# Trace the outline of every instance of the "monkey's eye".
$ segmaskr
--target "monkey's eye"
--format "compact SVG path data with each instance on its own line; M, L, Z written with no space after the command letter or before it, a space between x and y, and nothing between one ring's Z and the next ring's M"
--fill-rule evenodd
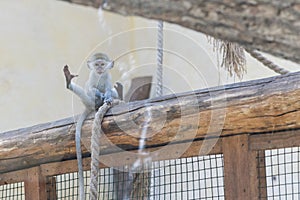
M105 63L101 63L101 66L105 66Z
M97 63L95 63L95 66L98 67L100 65Z

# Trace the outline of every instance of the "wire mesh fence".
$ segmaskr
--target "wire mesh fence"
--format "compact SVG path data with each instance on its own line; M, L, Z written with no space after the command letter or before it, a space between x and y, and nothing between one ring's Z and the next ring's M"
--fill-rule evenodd
M99 176L99 199L103 200L120 199L148 199L158 200L162 199L167 200L176 199L203 199L214 200L225 199L224 170L223 154L215 154L217 155L200 156L153 162L141 173L128 173L126 166L119 169L108 168L100 169ZM294 147L292 148L287 148L259 151L257 155L259 199L278 200L296 200L300 199L300 147ZM47 198L51 200L55 199L62 200L78 199L78 180L77 173L68 173L50 177L47 182ZM24 181L10 184L0 185L0 199L17 200L25 199L25 186ZM85 170L85 191L89 191L90 172ZM87 193L85 198L89 199L89 194Z
M224 191L223 156L220 154L216 155L204 156L185 158L171 160L161 161L157 163L159 167L154 170L152 174L152 183L150 188L152 188L152 192L150 194L150 199L214 199L218 200L220 199L224 199Z
M220 154L216 155L203 156L153 162L143 173L131 173L126 169L115 169L109 168L101 169L99 175L99 199L103 200L118 199L122 199L126 198L131 199L152 199L157 200L162 199L166 200L177 199L207 199L214 200L224 199L224 191L223 156ZM56 176L56 181L57 199L77 199L78 191L78 178L76 173L70 173ZM86 191L89 191L89 179L90 175L89 171L85 171L85 187ZM89 194L87 193L85 198L89 199Z
M260 153L258 159L265 162L259 162L260 173L259 174L260 185L259 188L260 194L260 199L264 199L273 200L277 199L284 200L296 200L300 199L300 147L295 147L291 148L285 148L269 150L264 151Z
M11 184L0 185L0 199L7 200L20 200L25 199L25 193L24 186L24 182L20 182Z

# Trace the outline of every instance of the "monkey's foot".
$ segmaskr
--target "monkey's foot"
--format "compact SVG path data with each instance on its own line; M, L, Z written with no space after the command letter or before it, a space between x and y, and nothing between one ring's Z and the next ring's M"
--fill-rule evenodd
M63 69L66 80L66 86L69 90L69 86L71 82L71 81L73 78L78 76L79 75L75 75L71 74L68 68L68 65L65 65Z
M113 99L111 97L107 97L104 99L104 103L109 104L107 105L112 105Z
M118 94L119 99L122 100L123 100L123 85L121 83L117 82L116 83L114 86L114 87L116 90Z

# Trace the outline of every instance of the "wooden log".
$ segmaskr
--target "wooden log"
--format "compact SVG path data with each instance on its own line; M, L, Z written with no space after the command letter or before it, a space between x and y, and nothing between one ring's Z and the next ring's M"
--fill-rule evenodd
M256 137L269 133L274 136L290 130L295 134L300 128L300 72L286 75L228 85L223 87L219 87L178 94L174 94L148 100L133 102L115 106L105 116L102 126L105 133L101 139L101 154L105 155L120 152L124 149L129 151L138 149L139 143L139 136L142 130L142 126L145 121L145 112L149 109L152 118L147 131L146 149L161 148L160 153L165 153L163 147L167 145L192 142L209 138L215 138L233 135L250 134L255 134L256 139L251 141L258 141ZM75 126L73 117L65 119L18 130L0 133L0 173L36 166L46 163L68 160L76 158L74 136ZM91 133L92 122L93 118L89 117L84 124L82 137L84 142L82 146L84 158L90 155L88 150ZM285 138L285 145L295 144L292 138ZM209 151L214 142L208 144L202 150ZM178 149L178 154L183 153L186 148ZM276 149L275 142L272 147Z
M247 1L245 0L229 0L225 1L219 0L180 0L163 0L159 1L147 0L128 0L124 1L116 0L108 0L103 9L124 15L128 15L141 16L150 19L161 20L176 24L225 40L238 43L247 48L261 50L268 53L300 63L300 34L299 36L300 28L299 22L300 14L300 0L288 1L256 0ZM101 4L102 0L63 0L70 2L99 8Z

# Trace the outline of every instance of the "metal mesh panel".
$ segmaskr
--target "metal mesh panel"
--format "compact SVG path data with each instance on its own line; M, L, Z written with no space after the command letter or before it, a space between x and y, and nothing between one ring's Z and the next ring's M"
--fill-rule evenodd
M78 179L77 172L73 173L63 174L55 176L54 175L56 182L56 187L55 185L56 191L56 199L63 200L68 200L77 199L78 195ZM85 191L89 191L89 186L88 188L90 173L89 171L84 171L84 176L85 178L84 183L85 187ZM51 191L47 189L47 195L49 200L53 200L50 198L54 198L55 197L51 197L50 193ZM47 184L47 188L53 188L52 186L53 182L48 182ZM86 198L88 199L90 195L86 194Z
M76 199L74 198L78 196L78 180L77 173L71 173L67 174L64 174L56 176L56 183L57 195L57 199Z
M24 182L19 182L17 183L1 185L0 188L0 199L7 200L24 200L25 198Z
M149 195L155 199L206 199L210 200L215 199L224 199L224 186L223 163L223 159L222 155L209 155L211 156L206 156L185 158L173 160L161 161L157 163L160 167L155 170L152 177L153 182L151 186L153 192Z
M291 148L285 148L279 149L267 150L259 154L259 166L260 170L259 177L260 183L259 187L260 195L260 199L274 199L291 200L295 199L296 200L300 199L300 147L295 147Z
M141 173L127 173L125 169L118 170L110 168L101 169L99 175L99 199L103 200L118 199L122 199L121 197L127 196L130 199L138 199L169 200L174 199L178 200L195 199L202 199L215 200L224 199L224 192L223 157L220 153L220 155L203 156L153 162L149 167L149 171ZM78 182L77 173L73 173L56 176L57 199L77 199L78 191ZM89 172L84 172L86 191L89 191ZM140 187L143 185L148 185L151 187ZM88 199L90 195L86 194L86 198Z

